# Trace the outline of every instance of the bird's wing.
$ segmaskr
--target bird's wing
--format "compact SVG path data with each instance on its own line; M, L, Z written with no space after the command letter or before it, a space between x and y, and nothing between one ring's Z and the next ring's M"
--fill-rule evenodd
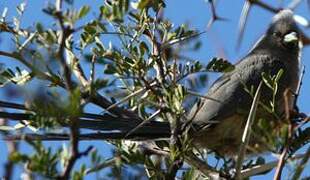
M198 129L207 127L214 124L218 123L224 119L247 111L250 107L252 100L252 96L244 89L252 86L256 89L258 85L261 80L261 72L269 72L273 74L275 72L282 68L280 61L273 59L272 60L270 55L262 54L250 54L236 64L234 70L221 76L211 87L208 92L207 96L220 101L220 102L208 99L204 100L201 106L195 105L191 111L188 117L193 119L193 123Z

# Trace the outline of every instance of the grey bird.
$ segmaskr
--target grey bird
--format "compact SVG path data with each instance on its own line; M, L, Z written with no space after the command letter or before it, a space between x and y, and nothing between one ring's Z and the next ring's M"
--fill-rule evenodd
M271 131L266 133L271 135L276 138L277 134L283 125L283 117L285 113L284 105L290 109L294 109L294 93L297 89L299 78L299 71L302 42L302 34L294 20L293 12L289 10L283 10L274 16L266 32L244 58L235 64L235 68L230 72L224 74L213 83L206 95L219 101L208 99L196 104L188 114L188 119L191 120L189 134L196 146L214 151L222 155L233 155L237 153L241 140L242 135L250 109L253 98L246 89L256 89L262 80L262 73L275 77L281 70L283 73L279 80L274 109L274 113L268 113L264 107L259 105L256 115L256 120L253 125L253 131L249 145L247 149L249 153L259 153L268 150L267 140L262 134L259 124L259 119L264 119ZM140 127L135 129L141 122L140 120L126 119L119 118L118 120L107 115L104 116L85 114L85 118L94 118L98 120L88 120L82 117L80 121L80 127L96 130L118 130L111 132L101 132L90 134L81 134L80 139L103 139L107 138L150 139L164 138L170 136L170 130L168 122L149 122ZM263 85L260 98L261 104L268 105L273 96L273 91L267 85ZM53 135L49 136L44 134L44 138L61 139L67 138L60 135ZM284 93L287 88L290 92L287 97L288 101L285 101ZM27 119L26 115L21 115L20 119ZM2 112L1 117L6 116Z
M292 11L288 10L283 10L275 15L267 31L259 40L246 56L237 63L234 70L221 76L211 87L205 96L220 100L221 103L207 98L199 108L197 104L191 111L189 116L193 119L193 127L192 136L195 144L216 151L221 154L237 154L243 131L250 109L253 97L244 89L254 87L256 90L262 79L262 73L268 74L273 77L280 71L284 71L278 82L278 88L275 105L275 114L267 113L266 109L261 106L258 107L256 119L264 119L271 127L275 131L280 128L284 124L283 120L285 112L285 103L288 103L289 109L294 109L294 94L298 86L300 61L302 42L302 34L295 22ZM266 150L264 140L260 137L262 136L258 131L257 120L253 128L253 137L251 137L249 151L256 152L260 152ZM262 88L260 101L267 106L272 99L272 95L273 91L265 85ZM291 93L287 94L288 102L284 100L284 92L287 88ZM211 124L212 120L217 124ZM271 134L276 132L267 132Z

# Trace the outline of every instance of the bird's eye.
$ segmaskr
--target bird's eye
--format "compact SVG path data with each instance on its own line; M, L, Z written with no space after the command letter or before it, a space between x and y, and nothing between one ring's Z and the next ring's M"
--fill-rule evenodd
M277 32L273 32L273 36L277 37L281 37L282 34L280 32L276 31Z

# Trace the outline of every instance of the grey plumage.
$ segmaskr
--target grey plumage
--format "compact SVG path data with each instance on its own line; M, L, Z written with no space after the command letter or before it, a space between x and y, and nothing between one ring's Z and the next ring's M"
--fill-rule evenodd
M234 70L221 76L212 86L206 95L221 101L221 103L206 99L201 107L195 106L190 113L190 118L193 118L193 124L196 130L193 130L194 142L199 145L217 151L222 154L233 154L237 152L240 142L247 116L249 112L252 100L250 94L244 90L253 86L255 90L262 79L262 73L265 72L266 74L275 75L282 69L284 72L279 82L279 87L276 100L276 113L281 117L284 113L284 98L283 94L286 88L294 92L296 91L299 74L299 64L300 42L297 41L300 39L300 32L293 19L293 13L289 10L283 10L273 18L273 20L266 33L249 53L247 56L237 63ZM263 87L261 101L267 105L272 98L272 92L267 86ZM275 117L267 114L265 110L260 107L257 114L257 118L264 118L270 121L281 121ZM290 108L293 109L293 96L291 93L290 98ZM208 124L209 121L218 121L218 124ZM288 38L293 41L285 42ZM259 143L252 140L252 144ZM294 40L293 36L298 36Z

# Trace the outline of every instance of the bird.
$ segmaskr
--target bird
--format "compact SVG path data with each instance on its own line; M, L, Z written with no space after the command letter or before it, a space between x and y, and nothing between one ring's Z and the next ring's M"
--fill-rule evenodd
M262 83L260 102L256 114L256 119L252 127L253 131L247 149L247 153L251 154L263 152L270 149L261 131L260 122L267 123L270 130L269 134L276 139L280 129L286 124L283 120L286 112L287 106L290 110L295 108L295 93L298 88L300 66L302 47L302 33L295 21L293 12L287 8L277 13L272 19L265 33L255 44L248 53L234 65L234 69L221 75L210 87L206 94L207 98L194 105L187 115L187 120L182 123L189 128L188 133L192 143L197 147L213 151L221 155L228 156L236 155L238 152L242 136L253 99L253 94L250 89L257 89L260 83L264 81L263 74L273 77L279 75L276 94L266 83ZM151 121L141 125L142 122L138 119L115 118L109 115L98 115L84 114L85 118L80 118L80 127L99 131L98 133L90 134L80 134L80 139L103 139L107 138L118 139L155 139L167 138L171 136L170 126L168 122ZM63 139L68 137L53 134L49 136L45 134L45 138ZM269 112L265 109L273 98L276 100L273 103L273 112ZM20 119L30 118L24 115ZM285 91L292 92L285 95ZM7 116L2 113L1 117ZM89 121L87 118L93 118ZM108 132L110 130L116 130Z
M281 11L272 18L272 21L266 32L258 41L245 57L236 63L233 71L224 74L216 80L208 91L206 96L221 100L221 103L207 98L200 106L197 105L193 107L189 114L193 120L192 124L198 129L192 131L192 135L195 145L216 151L220 154L225 155L232 155L237 153L240 145L243 132L253 99L250 93L245 90L245 88L257 88L262 80L263 73L275 76L281 71L283 72L278 82L278 87L276 95L275 110L274 114L266 112L267 110L261 106L258 107L256 119L264 119L271 127L275 131L284 124L283 120L285 113L285 106L286 102L289 109L294 109L294 100L299 80L302 43L302 34L295 21L293 11L286 9ZM259 133L256 120L254 124L249 150L253 153L258 153L266 150L267 147L261 147L264 143ZM264 84L262 88L260 101L264 104L269 104L272 98L273 91ZM289 89L288 102L285 101L284 91ZM207 122L218 121L218 123L212 124ZM277 132L267 132L271 134Z

